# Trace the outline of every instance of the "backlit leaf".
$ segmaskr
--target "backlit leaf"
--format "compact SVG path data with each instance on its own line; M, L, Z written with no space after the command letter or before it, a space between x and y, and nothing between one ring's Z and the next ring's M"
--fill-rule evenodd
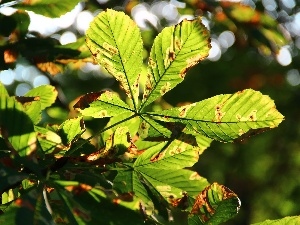
M0 120L1 134L3 138L8 140L14 150L19 153L20 156L25 156L30 154L36 150L36 138L32 122L28 115L24 111L22 104L17 101L14 97L4 97L0 96Z
M80 1L81 0L63 0L65 1L57 0L26 0L13 7L20 9L36 12L35 13L43 15L47 17L51 17L53 18L58 17L65 14L73 9Z
M33 97L15 96L16 100L22 104L24 108L24 112L28 115L35 125L36 124L41 121L41 104L40 99L37 95L37 97Z
M57 90L53 86L49 85L42 85L28 91L24 96L27 97L39 97L39 101L41 102L41 110L42 110L50 106L54 103L56 99L58 94Z
M36 130L38 140L42 150L44 153L48 154L52 152L57 148L62 145L62 141L60 136L54 132L46 128L35 126L35 132Z
M9 97L8 93L5 87L2 83L1 81L0 84L0 97Z
M188 221L188 225L196 225L203 224L218 225L225 222L233 217L238 213L240 206L240 201L235 193L229 189L222 185L216 184L218 183L213 183L205 188L200 194L196 197L195 202L191 210Z
M271 100L269 96L263 95L259 92L249 89L233 94L217 95L217 96L195 103L158 112L148 113L154 116L155 119L172 122L179 122L185 124L188 130L194 131L213 139L225 142L231 142L238 138L242 139L265 130L276 127L283 121L284 117L277 111L273 100Z
M108 91L103 91L105 92L91 93L87 94L80 98L80 99L74 106L75 109L79 110L80 113L85 116L91 116L95 118L98 118L111 117L119 115L123 113L130 112L131 110L129 106L119 98L119 96L115 93Z
M208 56L210 45L209 33L201 21L200 16L196 19L191 21L185 20L174 26L164 28L162 32L155 38L150 54L148 65L148 72L141 109L142 109L161 96L173 88L183 80L188 70Z
M300 223L300 216L294 216L290 217L286 217L281 219L275 220L266 220L266 221L253 224L251 225L293 225L291 224L295 225L299 225Z
M141 198L144 203L151 205L145 189L143 183L149 185L167 201L172 204L173 199L183 198L185 194L191 196L195 196L209 184L206 179L201 177L198 173L190 170L183 169L181 168L193 166L198 160L199 156L202 152L198 147L195 138L190 135L181 134L183 135L177 140L169 142L162 142L150 148L139 156L133 165L132 168L121 172L117 176L114 182L116 188L122 191L135 193L137 197Z
M73 141L81 136L85 130L84 122L83 121L82 117L78 117L76 118L75 118L67 120L60 125L57 132L59 132L58 133L62 139L63 144L68 145L70 145Z
M100 13L91 24L86 34L87 38L86 39L87 45L92 53L96 61L101 65L112 75L118 80L129 98L132 102L135 109L137 108L139 91L139 74L141 70L143 62L142 53L142 41L140 32L136 24L126 15L122 12L119 12L109 9Z

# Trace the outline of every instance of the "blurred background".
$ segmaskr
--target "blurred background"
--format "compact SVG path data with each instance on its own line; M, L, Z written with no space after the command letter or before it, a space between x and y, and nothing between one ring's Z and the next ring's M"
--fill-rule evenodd
M119 85L104 69L94 64L89 52L84 43L84 34L94 16L107 8L123 11L132 17L140 28L144 43L144 54L145 64L155 36L166 26L176 24L184 18L192 19L196 16L202 16L203 22L210 31L212 48L208 58L190 70L184 82L168 93L156 104L170 104L174 106L190 102L199 101L218 94L232 93L247 88L258 90L274 99L278 109L285 117L285 121L277 128L240 142L229 144L214 142L210 148L204 152L194 169L211 182L217 182L225 185L237 193L243 204L238 215L225 224L248 224L269 219L277 219L285 216L300 215L300 43L300 2L296 0L268 0L216 1L203 0L137 1L96 0L76 1L74 5L52 8L51 12L37 1L37 7L32 8L21 1L0 1L0 81L5 84L11 95L22 95L32 88L44 84L53 84L59 91L59 98L55 105L45 111L44 122L60 123L72 115L69 108L79 96L88 92L110 89L119 92ZM92 129L99 129L97 124L87 124Z

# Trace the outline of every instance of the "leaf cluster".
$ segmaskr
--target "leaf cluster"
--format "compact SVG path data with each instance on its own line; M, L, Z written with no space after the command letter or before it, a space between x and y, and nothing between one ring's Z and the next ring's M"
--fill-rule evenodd
M232 94L218 95L205 100L169 109L155 110L153 103L184 80L188 70L207 57L210 49L209 33L199 17L192 20L184 20L178 24L164 29L155 39L151 49L146 73L142 72L143 62L142 54L143 48L141 34L135 23L124 13L108 9L98 15L91 24L86 36L86 44L96 62L117 79L127 98L122 100L119 95L111 91L89 93L81 97L73 107L81 114L58 125L48 124L44 127L41 123L43 110L53 104L57 97L57 92L53 86L47 85L34 88L23 97L9 96L3 85L0 86L0 119L1 179L0 188L2 198L0 222L9 221L13 224L41 224L167 224L172 221L180 223L174 216L178 214L184 218L183 224L221 224L236 215L240 206L240 202L236 194L225 186L215 183L211 183L190 168L198 161L200 155L214 141L231 142L243 139L258 133L278 126L284 118L276 109L273 100L257 91L249 89ZM105 128L87 138L83 138L86 132L85 119L111 118Z

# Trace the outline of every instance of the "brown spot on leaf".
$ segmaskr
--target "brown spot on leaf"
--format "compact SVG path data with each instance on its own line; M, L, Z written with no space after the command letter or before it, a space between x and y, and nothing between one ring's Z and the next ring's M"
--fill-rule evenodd
M161 95L163 95L171 89L171 83L170 82L166 82L161 88L160 91Z
M149 56L148 64L152 69L156 68L156 62L150 57Z
M81 97L77 103L72 107L74 108L84 109L88 107L89 107L90 103L91 103L97 100L99 96L101 96L104 92L102 91L100 92L95 92L89 93Z
M200 218L202 222L206 222L212 217L216 210L218 206L218 203L224 200L237 197L237 195L225 186L217 184L218 183L213 183L205 188L196 198L195 202L190 213L190 214L195 215L196 215Z
M155 162L162 159L163 158L164 158L166 151L163 151L159 153L152 156L150 159L151 162Z
M168 200L173 207L176 207L182 209L180 210L184 210L188 208L189 204L188 200L188 196L186 192L183 192L183 197L179 198L176 198L172 195L171 194L168 198Z
M215 119L217 122L221 122L221 120L224 116L226 113L227 112L222 112L221 109L222 109L222 105L218 104L217 106L216 104L215 111Z

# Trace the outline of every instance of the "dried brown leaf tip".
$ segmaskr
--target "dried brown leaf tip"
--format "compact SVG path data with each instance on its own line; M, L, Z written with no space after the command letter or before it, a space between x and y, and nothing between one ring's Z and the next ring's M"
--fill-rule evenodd
M79 100L74 106L75 110L77 108L81 109L85 109L85 108L89 107L89 104L96 100L97 100L97 98L104 92L91 92L93 93L89 93L81 97Z
M213 183L205 188L196 198L195 202L190 213L190 217L196 215L204 222L208 221L215 213L220 202L224 200L233 198L237 198L237 195L228 188L223 185L220 185L216 183ZM238 207L237 210L239 209Z

